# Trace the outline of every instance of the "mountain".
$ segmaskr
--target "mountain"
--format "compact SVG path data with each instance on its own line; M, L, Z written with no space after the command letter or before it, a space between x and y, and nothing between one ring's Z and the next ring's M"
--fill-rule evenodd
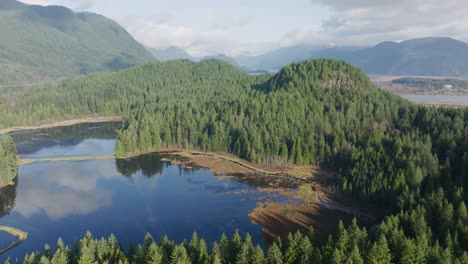
M200 61L213 60L217 60L228 63L245 72L248 72L253 71L250 68L244 65L240 65L235 59L224 54L219 54L215 55L211 55L207 56L201 58Z
M227 63L215 60L207 60L197 63L186 60L149 63L116 73L93 74L29 88L25 94L9 90L0 94L0 126L13 126L47 122L82 116L103 115L123 115L123 124L116 137L115 151L118 158L172 148L192 149L228 153L258 164L270 172L265 175L275 181L281 178L288 180L282 171L279 177L274 174L275 167L296 164L313 166L323 173L310 174L311 178L299 181L305 196L311 199L304 207L314 207L310 217L316 217L314 201L321 184L326 180L334 190L330 194L348 198L359 206L352 213L360 216L346 229L341 221L335 234L328 239L315 239L313 229L302 239L300 231L273 245L275 251L269 250L270 259L282 260L282 251L290 263L309 263L316 259L318 263L332 263L350 255L355 263L446 263L468 263L468 215L465 202L468 188L468 110L419 106L376 87L360 69L340 60L320 59L288 65L274 75L250 75ZM233 264L238 256L246 256L249 243L235 235L231 243L225 238L213 252L230 252L220 261ZM151 254L117 254L114 246L110 252L123 263L129 263L137 258L136 263L144 263L143 258ZM170 256L175 250L165 248L176 245L165 241L160 251L162 258ZM244 179L260 179L262 172L246 173ZM39 259L50 262L51 251L46 249L45 255ZM284 224L286 218L278 216L274 223ZM99 256L92 250L86 249L86 255ZM314 258L300 260L299 256L314 256ZM265 216L267 222L277 217ZM192 246L184 251L195 252ZM312 248L309 237L314 240ZM181 248L190 243L182 243Z
M404 41L399 43L395 42L383 42L373 47L360 48L354 47L339 47L327 48L315 46L301 45L283 48L257 56L240 56L234 58L239 65L255 70L277 70L288 64L314 58L332 58L341 59L361 68L367 73L376 74L401 75L454 76L468 76L468 44L451 38L420 38Z
M319 48L307 45L299 45L295 46L282 48L261 55L255 56L238 56L234 58L238 63L238 64L248 68L256 70L277 71L286 65L294 62L298 62L312 57L319 49Z
M216 55L212 55L206 56L201 58L200 61L211 60L217 60L225 62L235 66L238 67L240 66L238 62L235 59L228 56L224 54L218 54Z
M195 60L197 60L189 54L184 50L180 48L176 47L168 47L170 48L163 49L159 49L149 48L149 50L153 55L155 58L161 61L166 61L180 59L186 59L194 61Z
M397 75L417 75L450 76L464 76L468 75L468 44L451 38L421 38L404 41L399 43L395 42L383 42L373 47L355 51L345 52L340 52L340 50L325 50L319 56L343 59L361 68L367 73Z
M43 81L62 77L99 71L112 71L122 69L148 61L153 59L152 55L127 32L119 25L113 21L103 16L88 12L78 13L61 6L41 6L24 4L14 0L0 0L0 7L0 77L0 84L25 83Z

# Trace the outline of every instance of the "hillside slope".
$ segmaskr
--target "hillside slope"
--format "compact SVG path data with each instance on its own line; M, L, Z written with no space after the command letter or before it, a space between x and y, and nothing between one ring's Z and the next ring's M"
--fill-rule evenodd
M165 62L166 61L181 59L185 59L195 61L193 60L197 60L189 54L184 50L180 48L176 47L169 47L165 49L160 49L150 48L148 49L153 55L157 60Z
M151 54L120 26L116 23L102 16L91 13L76 13L64 7L58 6L44 6L26 5L14 0L1 0L0 5L0 64L0 84L10 84L35 82L79 74L85 74L90 72L119 70L154 59Z
M336 236L336 244L332 241L314 243L325 264L352 254L369 256L380 243L388 261L368 261L364 263L443 263L444 259L458 263L468 263L468 214L466 209L468 182L468 109L425 108L376 88L361 70L343 61L320 59L289 65L276 74L252 76L225 62L209 60L196 63L186 60L150 63L115 73L100 73L31 88L0 94L0 126L20 125L96 114L125 116L116 141L116 155L123 157L156 151L165 148L195 148L208 151L223 151L264 166L317 165L332 169L338 175L332 186L344 195L373 204L386 217L369 231L357 232L356 226L345 232L341 225Z

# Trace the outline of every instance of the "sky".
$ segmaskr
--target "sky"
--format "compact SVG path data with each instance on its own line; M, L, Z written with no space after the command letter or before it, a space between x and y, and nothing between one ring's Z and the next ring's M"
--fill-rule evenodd
M450 37L468 42L468 1L464 0L290 0L234 0L230 1L210 0L19 0L29 4L52 5L62 5L77 11L90 11L109 17L123 26L133 37L144 45L153 48L181 47L194 56L223 53L231 56L238 55L257 55L279 48L302 44L321 46L371 46L383 41L398 41L421 37Z

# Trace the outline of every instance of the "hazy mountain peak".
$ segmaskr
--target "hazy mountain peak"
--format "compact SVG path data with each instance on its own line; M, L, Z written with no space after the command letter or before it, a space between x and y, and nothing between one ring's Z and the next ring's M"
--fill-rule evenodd
M164 49L160 49L150 48L148 49L156 58L157 59L161 61L167 61L171 60L182 59L195 60L195 58L193 57L180 47L179 47L172 46Z

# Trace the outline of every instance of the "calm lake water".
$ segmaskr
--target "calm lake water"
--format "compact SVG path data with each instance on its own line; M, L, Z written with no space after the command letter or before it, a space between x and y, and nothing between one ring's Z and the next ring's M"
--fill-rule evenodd
M421 103L434 103L453 104L457 104L468 105L468 96L466 95L402 95L402 97L411 101Z
M282 202L286 199L272 193L259 192L257 188L231 179L217 179L211 171L204 169L187 170L163 161L156 155L150 155L130 160L100 160L51 162L33 163L20 166L18 181L16 185L0 191L0 225L11 226L29 232L29 237L25 242L0 257L3 261L7 256L22 259L25 253L42 249L46 243L54 248L59 237L69 244L83 237L86 231L90 230L95 237L108 236L114 233L123 247L127 249L131 241L138 243L142 242L145 233L149 231L157 240L166 234L172 239L180 242L191 237L193 230L210 242L217 240L223 232L230 236L238 229L241 233L250 232L256 243L264 244L261 226L251 224L247 214L256 207L257 202L266 200ZM67 127L16 133L12 134L17 145L18 151L22 158L38 158L91 155L113 155L116 123L104 123L100 124L85 124ZM0 234L0 246L11 242L11 237Z

